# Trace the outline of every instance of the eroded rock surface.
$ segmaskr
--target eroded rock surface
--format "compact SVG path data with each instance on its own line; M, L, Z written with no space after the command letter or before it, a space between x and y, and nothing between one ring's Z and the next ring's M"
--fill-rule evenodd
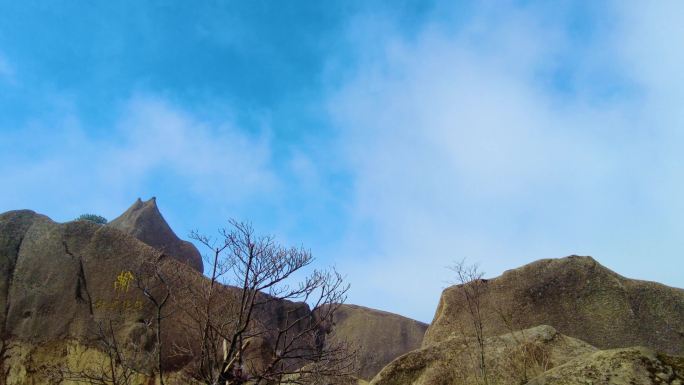
M571 256L565 258L540 260L516 269L507 271L499 277L485 281L481 298L481 312L486 335L497 335L542 324L551 325L563 334L583 340L601 349L636 346L645 346L668 354L684 354L684 290L656 283L625 278L606 268L590 257ZM473 334L472 321L466 308L462 291L457 285L444 290L433 322L428 329L423 345L428 346L448 339L457 334Z
M65 338L82 338L94 318L106 311L101 305L108 303L116 296L112 286L118 274L146 258L155 258L160 252L117 230L85 221L78 221L59 224L42 215L26 210L0 213L0 262L3 276L1 280L3 313L3 335L35 341L44 341ZM140 317L142 309L129 309L131 318Z

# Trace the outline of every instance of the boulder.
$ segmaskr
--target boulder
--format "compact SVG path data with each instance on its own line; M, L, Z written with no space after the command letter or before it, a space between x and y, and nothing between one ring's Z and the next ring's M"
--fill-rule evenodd
M684 354L684 290L656 283L625 278L606 268L590 257L569 256L565 258L540 260L516 269L507 271L499 277L481 282L482 292L480 298L483 323L485 335L493 336L542 324L551 325L563 334L583 340L601 349L637 346L643 346L670 354ZM471 318L463 296L463 287L455 285L443 291L433 322L427 330L423 346L429 346L459 334L474 335Z
M0 314L0 326L2 335L6 335L6 319L8 310L10 305L9 298L9 292L12 282L22 242L28 229L39 216L34 212L29 210L11 211L0 216L0 307L3 311ZM48 219L43 216L43 220Z
M601 351L582 356L554 368L529 381L526 385L583 385L587 384L598 385L684 385L684 357L676 357L657 353L650 349L642 347L634 347Z
M187 264L199 272L203 272L203 264L201 255L197 249L192 243L179 239L165 220L159 210L156 203L156 199L154 197L149 200L144 202L139 199L121 215L110 222L107 226L113 227L133 236L143 242L159 250L183 263Z
M544 325L494 337L487 337L484 342L486 375L489 384L508 384L512 385L523 384L528 380L552 368L565 363L579 356L597 351L594 347L580 340L562 335L550 326ZM464 336L453 336L441 341L403 355L388 365L371 381L371 385L462 385L483 383L480 372L478 343L475 338Z
M59 224L42 215L26 210L0 213L0 264L3 276L1 281L3 312L3 335L9 338L16 338L40 342L65 338L82 338L87 335L94 318L105 315L106 311L101 305L116 298L112 285L119 273L131 269L142 260L158 257L158 251L115 229L85 221L77 221ZM144 309L129 309L129 318L136 319L140 317Z
M334 340L344 340L351 344L357 351L359 378L370 380L385 366L399 356L420 347L427 325L423 323L395 314L355 305L343 304L336 310L331 334L327 338Z
M121 275L135 272L135 278L145 279L145 263L154 261L164 268L168 277L183 277L182 290L203 290L209 280L192 268L112 226L103 226L87 221L57 223L44 216L28 210L0 213L0 300L2 323L0 347L5 352L0 364L7 374L11 365L13 382L21 384L21 373L32 374L31 383L45 383L37 371L49 364L57 364L74 358L58 351L71 352L74 345L82 345L83 350L94 346L97 321L115 320L115 335L121 340L134 340L141 346L153 346L154 337L148 326L155 318L155 308L134 286L136 281L127 282L132 286L123 288L120 279ZM185 327L192 322L191 307L182 307L183 299L174 297L166 308L162 339L165 346L186 341L190 335ZM288 315L302 317L313 316L307 304L287 301L272 301L266 306L259 308L255 315L258 325L269 331L284 323ZM275 348L273 333L265 333L252 344L252 350L245 359L257 367L264 358L272 358ZM170 371L181 368L192 360L192 355L183 355L166 348L164 361ZM218 297L231 298L237 289L220 285ZM302 328L298 325L291 329L294 334ZM29 352L44 352L39 355Z

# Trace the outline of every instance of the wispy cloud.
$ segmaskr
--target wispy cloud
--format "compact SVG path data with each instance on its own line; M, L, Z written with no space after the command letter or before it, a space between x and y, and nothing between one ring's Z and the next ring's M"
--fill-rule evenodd
M248 196L270 190L275 182L269 163L271 156L268 137L261 133L250 134L229 122L222 123L208 122L176 105L156 97L142 96L132 98L122 106L119 119L109 131L99 136L83 128L77 116L68 113L58 122L34 123L29 127L17 132L3 134L2 174L13 184L13 190L2 194L2 206L6 208L29 207L61 218L85 207L112 216L131 202L133 197L150 190L148 185L155 180L171 178L175 180L171 188L180 188L214 202L219 198L224 202L239 202Z
M355 176L354 214L361 232L352 233L346 252L355 255L360 241L372 257L349 262L362 265L354 279L360 297L371 299L371 305L387 307L429 321L441 288L449 278L444 266L465 256L492 275L534 259L580 253L597 255L605 263L621 272L677 284L674 277L645 267L651 263L639 263L648 241L637 238L657 236L657 228L669 221L663 216L669 206L656 197L681 179L678 172L653 173L667 164L679 164L683 157L660 159L661 150L684 143L664 123L678 122L681 117L672 91L684 89L679 64L680 54L662 41L670 33L678 36L678 13L666 8L667 18L625 10L614 29L578 42L566 20L531 9L505 8L480 12L456 31L438 20L423 27L416 36L407 37L392 29L363 31L364 24L352 26L353 36L372 36L371 43L358 41L358 69L330 100L329 109L342 134L341 144ZM671 238L662 261L672 260L679 250ZM655 99L645 101L629 91L630 87L640 87ZM569 66L562 58L586 55ZM637 29L624 36L626 30L636 23ZM370 227L375 237L364 236ZM647 234L643 233L645 226L654 228ZM375 292L385 295L373 300ZM640 59L630 62L633 53ZM669 27L658 27L665 20Z
M119 145L110 149L107 155L110 169L119 180L133 176L145 176L157 170L167 168L179 178L186 180L189 186L200 195L215 194L221 196L231 195L232 199L242 199L244 195L268 188L274 181L269 169L270 149L266 132L249 135L246 130L229 123L213 124L160 99L143 97L131 100L124 111L124 117L117 126Z

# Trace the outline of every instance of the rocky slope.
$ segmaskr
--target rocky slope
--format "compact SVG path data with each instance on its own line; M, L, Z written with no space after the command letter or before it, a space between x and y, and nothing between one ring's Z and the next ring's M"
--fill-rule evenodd
M183 263L187 264L199 272L203 272L203 264L201 256L197 249L192 243L179 239L162 216L157 206L155 197L149 200L144 202L139 199L121 215L113 220L107 225L120 230L135 237L148 245L158 249L168 255L173 257Z
M481 305L486 338L485 359L489 384L659 384L682 385L684 358L675 356L684 350L684 291L655 283L627 279L607 269L588 257L570 257L561 259L537 261L482 283ZM166 269L186 278L183 282L184 290L206 290L207 280L182 257L165 253L168 248L146 244L136 237L155 228L168 229L153 200L136 204L111 225L104 226L85 221L58 223L32 211L22 210L0 214L0 311L0 384L55 383L41 374L46 365L68 362L78 363L102 359L102 354L93 348L92 333L96 320L120 317L116 335L148 344L152 339L147 326L155 313L149 302L120 286L120 274L132 271L144 278L144 263L161 260ZM478 347L472 336L472 323L464 305L461 286L445 289L431 326L388 313L352 305L341 306L323 343L343 338L358 348L361 379L373 378L373 384L462 384L478 382ZM262 326L281 325L285 314L315 318L305 303L277 301L255 314ZM189 339L186 326L192 317L183 311L183 298L173 299L162 338L165 344ZM268 332L251 345L247 360L255 365L276 352ZM192 355L174 355L165 360L171 370L192 362ZM238 289L220 286L228 297ZM147 240L165 238L151 235Z
M551 326L540 326L485 339L485 366L488 385L587 385L655 385L660 384L681 385L684 378L684 358L660 354L646 348L626 348L600 351L583 341L560 334ZM388 365L371 381L371 385L463 385L484 383L481 375L477 343L473 337L452 336L441 341L403 355Z
M39 341L83 337L93 317L104 312L99 304L110 300L113 295L112 284L119 273L146 258L154 258L158 251L115 229L85 221L81 221L58 224L46 217L27 210L0 213L0 291L0 305L5 310L1 315L3 336ZM141 316L139 310L131 309L130 316L134 318Z
M357 350L359 366L359 377L368 380L375 376L384 366L399 356L420 347L427 325L417 321L391 313L354 305L342 305L336 312L334 318L334 324L331 335L327 338L345 340L352 344Z
M39 372L42 366L74 360L73 353L87 351L90 358L97 354L90 348L97 320L117 319L116 334L123 339L133 337L145 343L153 339L146 326L154 316L154 309L136 289L123 291L115 285L121 273L142 271L146 262L164 260L168 269L184 277L183 290L202 290L207 281L197 270L197 266L186 266L185 259L165 253L170 249L159 242L173 244L177 239L161 216L153 199L146 202L139 201L108 226L85 221L57 223L44 216L28 210L11 211L0 215L0 309L0 329L5 358L0 357L0 366L5 366L7 383L21 383L28 380L21 376ZM342 305L332 328L332 335L326 337L325 341L348 340L359 349L359 369L363 378L370 379L386 364L398 356L420 346L427 325L397 315L351 305ZM188 339L187 326L192 320L180 309L190 309L198 304L185 304L183 298L172 298L162 337L166 346ZM312 315L307 304L276 300L256 313L260 325L278 326L289 316L304 317ZM273 354L273 337L267 333L251 342L248 363L256 365ZM171 370L184 365L192 358L167 352L166 362ZM235 288L221 287L227 297L235 294ZM162 235L153 235L156 228ZM32 376L31 381L41 382Z
M657 353L650 349L641 347L634 347L599 351L588 355L584 355L552 369L529 381L527 385L582 385L586 384L599 385L680 385L684 383L684 357L676 357Z
M597 350L585 342L559 334L551 326L540 326L518 332L487 338L485 342L487 377L491 384L521 384L551 368L567 362L578 356ZM479 359L476 339L460 336L455 336L404 355L399 358L383 369L370 384L381 385L398 385L475 384L480 382Z
M142 260L158 258L159 251L116 229L86 221L78 221L61 224L54 222L47 217L28 210L0 213L0 305L4 311L0 315L2 322L2 354L0 362L3 371L0 384L49 383L53 381L40 372L46 365L63 363L70 358L66 347L81 344L86 350L97 318L107 318L114 312L126 322L126 328L115 328L116 336L138 336L145 338L145 320L150 318L151 310L143 300L140 306L128 306L123 310L124 299L113 290L113 283L120 272L135 268ZM179 333L172 325L167 331L171 335Z
M544 324L551 325L563 334L584 340L600 349L636 346L643 346L670 354L684 354L684 290L655 283L625 278L606 268L590 257L571 256L566 258L540 260L516 269L507 271L499 277L488 280L482 284L481 307L485 334L492 336ZM427 330L423 346L428 346L446 340L455 335L473 333L469 314L466 310L462 289L457 285L444 290L433 322Z
M70 359L68 354L58 354L59 351L74 351L65 348L74 344L92 345L97 320L116 320L114 333L118 338L138 340L141 346L148 346L153 339L147 326L154 316L154 307L137 291L117 286L119 275L128 272L143 272L145 263L151 261L166 261L165 268L187 278L184 282L200 290L207 280L191 268L165 256L162 252L111 226L104 226L85 221L57 223L44 216L28 210L21 210L0 214L0 297L1 345L0 364L8 379L11 368L16 384L29 382L44 383L35 377L21 379L21 373L39 376L38 369L50 363L56 364ZM183 327L190 321L187 313L180 310L178 301L174 299L169 305L162 338L166 346L186 340L189 334ZM283 320L283 314L310 314L307 304L276 300L255 314L261 325L279 325ZM257 360L273 351L272 343L267 336L252 343L252 353L248 360ZM165 361L170 369L179 368L193 357L166 351ZM44 352L29 355L13 354L21 351ZM231 288L221 287L229 296ZM141 274L135 277L145 279Z

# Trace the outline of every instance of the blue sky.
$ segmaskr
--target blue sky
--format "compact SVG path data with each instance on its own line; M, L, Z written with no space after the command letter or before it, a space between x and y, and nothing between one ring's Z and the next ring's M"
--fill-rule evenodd
M275 234L282 242L309 246L321 266L335 265L353 285L348 301L431 321L440 292L451 278L444 266L463 258L479 264L489 277L537 259L588 254L623 275L683 287L684 218L684 71L684 6L677 2L551 2L517 1L478 2L372 1L212 1L196 2L154 1L0 1L0 169L4 183L0 193L0 211L29 208L62 222L88 211L114 218L138 198L156 196L163 214L181 237L194 229L211 234L230 217L251 220L259 231Z

